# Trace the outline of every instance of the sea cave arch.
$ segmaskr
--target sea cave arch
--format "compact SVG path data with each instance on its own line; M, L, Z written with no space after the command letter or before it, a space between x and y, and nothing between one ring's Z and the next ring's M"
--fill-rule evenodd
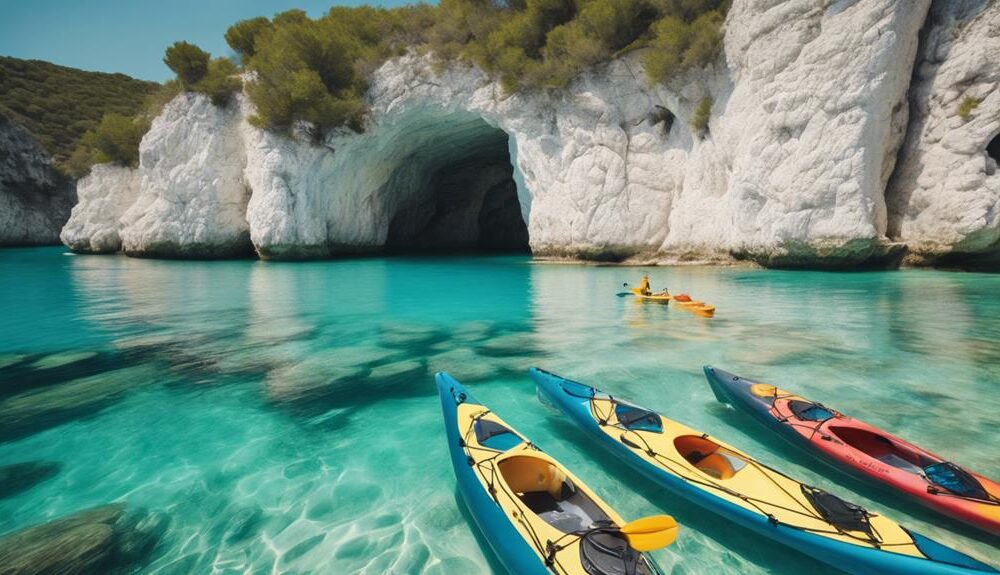
M514 144L507 133L474 113L412 111L399 123L387 145L394 149L395 161L381 194L387 200L388 222L385 244L386 252L529 252L526 197L522 182L520 196Z

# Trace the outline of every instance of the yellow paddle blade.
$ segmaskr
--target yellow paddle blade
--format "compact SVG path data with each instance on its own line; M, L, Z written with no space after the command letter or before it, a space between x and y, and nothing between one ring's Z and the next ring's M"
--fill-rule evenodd
M674 542L677 536L679 527L674 518L668 515L656 515L635 520L623 526L620 531L626 538L633 549L642 552L656 550L667 546Z

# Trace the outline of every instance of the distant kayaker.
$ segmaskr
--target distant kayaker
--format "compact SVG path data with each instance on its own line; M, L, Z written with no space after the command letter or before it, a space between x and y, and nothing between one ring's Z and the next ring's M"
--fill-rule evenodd
M648 274L645 274L642 279L638 289L640 294L646 296L651 294L650 280L649 279Z

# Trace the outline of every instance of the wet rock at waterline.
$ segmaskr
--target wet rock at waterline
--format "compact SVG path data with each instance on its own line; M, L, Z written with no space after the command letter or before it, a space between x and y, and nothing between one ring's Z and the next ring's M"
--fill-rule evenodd
M140 511L129 513L123 504L114 504L84 511L39 525L4 535L0 539L0 570L6 575L98 575L133 572L149 555L155 547L166 526L165 517Z
M0 466L0 499L11 497L28 490L58 474L62 467L61 463L46 461L29 461Z

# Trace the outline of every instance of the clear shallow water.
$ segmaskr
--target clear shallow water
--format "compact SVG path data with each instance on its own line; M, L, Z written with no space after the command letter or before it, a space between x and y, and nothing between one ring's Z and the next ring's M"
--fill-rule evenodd
M182 262L67 256L59 249L0 250L0 465L36 459L62 463L60 474L29 490L0 501L0 533L116 500L164 513L170 523L146 573L481 573L497 566L457 502L431 374L444 368L470 385L481 400L573 470L629 518L661 512L673 513L685 528L677 544L656 556L673 573L831 573L832 569L777 545L761 542L635 477L538 403L524 370L536 364L626 396L737 445L771 465L872 508L967 552L1000 564L997 548L913 507L824 470L758 430L754 423L716 402L700 371L704 362L772 381L882 426L989 476L1000 478L1000 276L922 271L841 274L718 268L651 268L652 285L690 293L718 306L718 317L708 321L679 310L615 297L623 281L638 282L641 269L536 264L519 257L373 259L290 264L251 262Z

